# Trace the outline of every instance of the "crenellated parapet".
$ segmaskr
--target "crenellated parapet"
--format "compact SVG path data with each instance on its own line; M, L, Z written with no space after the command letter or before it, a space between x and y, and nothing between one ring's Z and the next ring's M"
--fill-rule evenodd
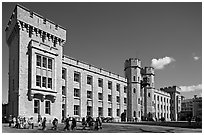
M20 5L17 5L11 17L5 30L7 34L6 38L8 43L12 41L11 39L16 31L19 30L26 32L27 32L30 38L35 37L39 38L43 42L47 42L52 43L54 47L58 45L63 46L66 40L66 29L59 25L58 25L51 21L41 16L34 12L33 12L26 8Z
M177 86L170 86L168 87L160 88L161 91L164 91L170 93L176 93L180 94L181 90L181 88Z
M137 58L131 58L125 61L125 63L124 68L125 66L124 70L126 70L128 68L132 68L130 67L137 68L141 68L141 60Z
M142 69L142 74L145 75L155 75L154 70L154 68L152 67L146 67Z

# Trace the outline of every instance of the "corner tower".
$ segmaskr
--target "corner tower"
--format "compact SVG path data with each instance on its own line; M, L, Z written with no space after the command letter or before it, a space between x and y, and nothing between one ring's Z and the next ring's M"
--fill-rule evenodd
M137 120L141 120L141 96L140 89L141 91L141 86L140 81L141 83L141 61L139 59L135 58L130 58L130 59L125 61L125 67L124 72L125 70L125 76L127 79L127 113L127 120L130 121L135 120L133 119L137 118Z
M143 67L141 74L142 72L142 85L141 83L143 94L143 103L144 103L143 105L142 116L146 119L150 120L155 117L155 111L154 94L154 88L155 90L154 83L154 76L155 76L154 72L154 68L152 67L145 67L144 69Z
M13 12L6 28L6 40L9 47L9 113L15 116L33 116L35 120L38 115L46 116L48 120L52 119L53 115L59 119L61 118L61 112L57 111L57 107L61 106L61 95L59 94L61 90L62 59L63 45L66 39L66 29L60 26L32 11L20 5L17 5Z

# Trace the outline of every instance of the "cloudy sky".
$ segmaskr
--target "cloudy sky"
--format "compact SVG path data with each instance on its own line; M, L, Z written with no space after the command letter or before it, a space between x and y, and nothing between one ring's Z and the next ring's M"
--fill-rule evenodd
M139 58L142 62L142 66L153 66L155 69L155 85L157 89L168 86L176 85L182 87L182 93L185 97L190 98L195 94L201 96L202 86L202 3L140 3L134 2L136 3L19 3L31 10L66 28L67 30L67 41L64 47L64 54L86 62L124 76L124 61L129 58L134 57ZM2 68L2 101L7 101L8 81L8 47L5 41L5 29L16 3L3 3L2 6Z

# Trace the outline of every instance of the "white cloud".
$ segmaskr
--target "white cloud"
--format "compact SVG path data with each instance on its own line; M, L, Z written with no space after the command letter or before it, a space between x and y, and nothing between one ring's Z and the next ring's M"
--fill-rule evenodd
M193 56L193 57L195 61L199 60L200 57L196 56Z
M197 54L194 53L192 53L192 56L195 61L199 60L201 58L195 55Z
M180 86L181 90L181 92L188 92L198 90L202 90L202 84L197 84L199 85L186 86Z
M167 65L176 60L170 57L165 56L167 57L156 59L152 59L152 61L151 66L155 68L156 69L163 69L165 65Z

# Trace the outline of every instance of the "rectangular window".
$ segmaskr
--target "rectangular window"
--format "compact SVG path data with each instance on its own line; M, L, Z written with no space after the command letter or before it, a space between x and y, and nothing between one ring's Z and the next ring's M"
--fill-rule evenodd
M98 100L103 100L103 96L102 93L98 93Z
M162 101L162 96L161 98L161 103Z
M62 116L64 119L65 115L65 104L62 104Z
M36 86L42 87L41 86L41 76L37 75L36 76Z
M151 96L149 92L148 95L149 98Z
M40 109L40 101L38 100L34 100L34 113L38 113L39 115Z
M74 105L74 115L79 115L79 105Z
M161 111L163 109L161 104Z
M80 97L80 93L79 89L74 88L74 96L76 97Z
M127 98L124 98L124 103L127 103Z
M48 78L48 88L52 89L52 78Z
M159 103L157 108L158 108L159 111Z
M103 108L102 107L98 107L98 116L103 116Z
M167 102L168 104L168 100L167 98Z
M127 86L124 86L124 93L128 92L127 91Z
M154 100L156 100L156 95L154 95Z
M74 72L74 81L79 82L80 82L80 73L78 72Z
M112 90L112 82L110 81L108 81L108 89Z
M112 99L112 95L108 95L108 101L110 101L111 103Z
M164 103L166 100L165 99L167 98L164 97Z
M159 96L157 96L157 101L159 101Z
M51 114L50 109L51 108L50 105L50 101L45 101L45 114Z
M116 84L116 90L119 91L120 91L120 84Z
M120 116L120 109L115 110L117 111L117 116Z
M112 116L112 108L108 108L108 116Z
M66 69L62 69L62 79L66 79Z
M41 56L40 55L36 55L36 60L37 58L36 63L37 61L36 65L41 67Z
M62 95L66 95L66 87L64 86L62 86Z
M98 87L103 87L103 79L99 78L98 81Z
M46 68L47 68L47 58L45 57L43 57L43 67Z
M92 99L92 91L87 91L87 98Z
M46 83L46 77L42 77L42 87L45 87L45 89L47 84Z
M140 104L140 98L138 98L138 104Z
M91 116L92 114L92 107L91 106L87 106L87 116Z
M48 69L52 69L52 59L50 58L48 58Z
M92 76L89 76L88 74L87 79L87 84L92 85Z
M117 100L117 103L120 103L120 97L118 96L116 96Z

